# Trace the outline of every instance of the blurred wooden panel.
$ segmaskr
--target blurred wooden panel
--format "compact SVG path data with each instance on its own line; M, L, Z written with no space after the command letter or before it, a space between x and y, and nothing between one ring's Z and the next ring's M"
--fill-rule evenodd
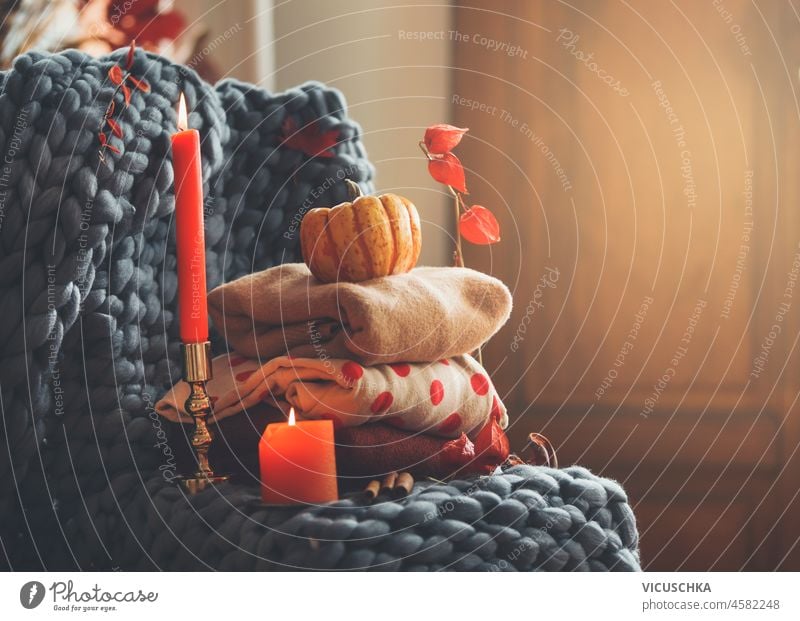
M763 417L753 420L741 420L745 417L700 417L687 409L670 419L655 419L643 420L634 412L619 412L613 417L589 413L584 416L565 411L556 416L547 417L539 413L530 416L526 422L513 426L510 433L516 447L525 442L525 433L535 429L559 441L559 454L569 463L592 463L595 468L612 468L618 476L626 476L626 472L653 464L673 463L687 467L702 465L702 471L710 471L711 467L751 470L755 467L777 473L782 464L781 445L781 428L779 422ZM563 421L569 421L570 428Z
M637 506L638 519L645 524L650 524L650 532L646 532L642 538L642 551L645 558L652 559L652 564L671 567L684 571L704 571L715 568L730 567L753 571L770 569L759 565L751 554L752 545L756 538L752 532L753 523L748 521L752 516L742 504L736 505L726 512L726 506L704 500L700 505L681 502L676 503L671 507L667 520L659 503L642 503Z
M699 569L739 522L765 537L742 537L714 562L714 569L736 569L782 561L772 543L783 535L768 529L780 517L761 510L750 519L747 504L757 499L759 490L721 492L716 478L748 475L771 482L770 499L781 510L789 505L795 491L785 480L800 438L800 426L786 414L798 387L796 365L789 356L797 336L799 303L789 288L800 232L796 210L798 155L797 67L799 18L791 4L726 0L716 3L589 2L555 3L481 2L464 0L455 11L453 114L456 124L472 129L458 152L467 167L472 200L493 208L501 221L503 240L499 246L468 249L467 263L495 274L513 287L516 306L509 323L486 349L484 358L512 412L512 438L521 443L527 431L543 431L562 447L563 456L625 481L634 490L643 471L685 467L698 490L715 490L715 500L706 508L702 493L670 500L660 494L664 479L643 490L641 520L658 542L693 508L706 517L691 524L705 524L719 507L729 507L730 519L710 532L688 565ZM686 527L668 553L652 554L652 569L674 569L697 532ZM797 503L790 513L800 519Z

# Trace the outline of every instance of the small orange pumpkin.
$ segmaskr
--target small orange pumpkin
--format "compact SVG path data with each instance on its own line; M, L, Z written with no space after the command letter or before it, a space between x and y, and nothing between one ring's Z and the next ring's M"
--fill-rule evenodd
M301 248L304 261L316 278L324 282L348 281L357 282L388 275L408 272L416 265L421 247L421 237L419 215L414 205L406 198L393 194L385 194L378 196L363 196L357 183L346 180L352 196L352 202L344 202L332 208L316 208L309 211L302 220L300 231Z

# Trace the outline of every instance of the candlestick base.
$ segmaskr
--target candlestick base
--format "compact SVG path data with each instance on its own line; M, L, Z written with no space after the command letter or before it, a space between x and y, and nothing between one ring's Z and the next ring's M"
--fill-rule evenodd
M179 477L178 480L180 484L189 494L194 495L216 484L228 481L230 476L224 475L216 475L209 477Z
M228 481L228 476L215 474L210 466L208 456L213 436L206 423L207 417L213 415L213 408L206 389L206 382L213 377L209 342L201 343L186 343L182 345L183 357L183 378L190 385L190 392L185 404L185 410L193 418L195 425L191 440L197 463L197 469L192 475L179 477L180 484L191 494L195 494L217 483Z

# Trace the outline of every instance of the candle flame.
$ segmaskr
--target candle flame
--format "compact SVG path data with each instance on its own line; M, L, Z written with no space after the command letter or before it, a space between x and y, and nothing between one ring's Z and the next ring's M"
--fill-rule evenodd
M292 406L290 409L288 420L288 425L290 426L294 426L296 425L295 412L294 408Z
M179 101L178 114L177 126L179 130L184 131L188 128L188 117L186 104L184 95L185 94L181 93Z

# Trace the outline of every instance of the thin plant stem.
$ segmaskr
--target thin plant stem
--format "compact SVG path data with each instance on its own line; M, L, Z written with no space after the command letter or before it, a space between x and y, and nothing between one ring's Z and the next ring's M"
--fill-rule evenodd
M462 207L466 212L466 205L464 204L462 194L449 185L446 186L454 199L455 233L455 247L453 255L454 263L456 267L465 267L462 249L462 241L459 224ZM425 155L429 162L433 160L423 140L418 143L421 150ZM475 356L479 364L483 367L482 350L482 346L475 351Z
M457 267L464 267L464 263L462 249L462 242L459 228L460 210L460 196L452 187L448 186L454 197L454 202L456 234L455 239L454 262Z
M462 242L459 228L460 210L463 203L460 193L455 190L451 185L445 185L454 199L455 233L455 247L453 255L454 263L456 267L464 267L462 247ZM428 151L424 141L420 141L418 144L421 150L430 162L434 159Z

